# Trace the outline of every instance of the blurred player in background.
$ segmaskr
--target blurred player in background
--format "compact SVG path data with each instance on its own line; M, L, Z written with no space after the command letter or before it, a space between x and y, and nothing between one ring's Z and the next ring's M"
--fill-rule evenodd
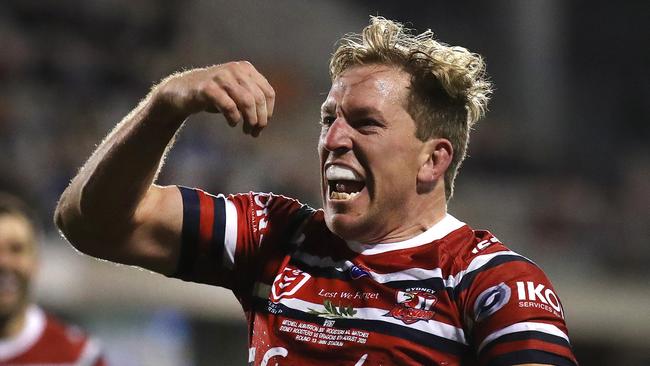
M230 125L242 124L244 133L258 136L273 114L275 94L268 82L249 62L235 62L174 74L162 82L113 130L73 180L60 201L54 218L68 240L84 253L118 262L138 265L173 277L230 288L241 302L249 323L250 365L509 365L520 364L575 365L561 304L546 276L533 262L507 248L488 231L475 230L447 213L447 202L452 196L454 179L465 154L470 128L485 112L491 87L485 77L483 59L461 47L450 47L434 40L430 31L415 36L395 22L374 16L362 35L344 37L329 64L333 84L322 108L321 131L318 148L322 181L323 210L314 210L287 197L263 193L212 196L198 189L154 185L161 162L175 134L190 115L203 111L222 113Z
M30 292L31 286L38 270L37 241L35 227L22 203L12 196L0 192L0 365L76 365L103 366L105 363L96 342L89 338L78 328L64 324L45 312L31 301Z

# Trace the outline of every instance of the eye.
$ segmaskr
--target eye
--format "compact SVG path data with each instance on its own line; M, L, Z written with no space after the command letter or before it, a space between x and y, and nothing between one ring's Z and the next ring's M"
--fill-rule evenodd
M325 126L329 126L333 124L336 119L336 117L332 116L323 116L320 121L321 125Z
M362 119L357 121L355 124L356 129L358 130L362 133L368 133L366 134L377 132L377 130L383 128L384 126L382 123L374 119L366 118L368 119Z

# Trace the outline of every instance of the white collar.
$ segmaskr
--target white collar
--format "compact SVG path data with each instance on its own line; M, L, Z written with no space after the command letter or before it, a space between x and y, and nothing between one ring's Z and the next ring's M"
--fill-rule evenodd
M23 353L32 347L40 338L44 331L46 324L46 317L43 311L35 305L30 305L26 311L25 322L22 330L15 336L5 340L0 340L0 360L7 360L15 357Z
M421 246L442 238L454 231L465 225L465 223L460 221L451 215L447 213L444 218L435 224L424 232L404 241L387 243L371 244L367 244L351 241L346 241L349 248L357 253L365 255L371 255Z

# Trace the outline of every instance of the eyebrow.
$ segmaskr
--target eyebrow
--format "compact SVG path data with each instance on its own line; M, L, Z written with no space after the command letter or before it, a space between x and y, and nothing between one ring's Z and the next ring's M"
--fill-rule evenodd
M334 113L336 109L336 104L332 102L326 102L321 105L321 113Z
M369 106L362 107L356 107L349 111L343 110L344 115L350 114L358 116L380 116L384 115L377 109L373 107ZM325 102L321 107L321 114L334 114L336 109L336 103L329 103Z
M379 110L373 107L367 106L363 107L357 107L347 112L356 115L361 115L368 116L372 115L381 116L383 115Z

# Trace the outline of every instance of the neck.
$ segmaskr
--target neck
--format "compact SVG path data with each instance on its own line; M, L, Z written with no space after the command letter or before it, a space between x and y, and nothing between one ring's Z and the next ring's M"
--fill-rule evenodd
M447 207L444 192L444 186L441 188L437 188L429 192L425 195L420 195L417 200L411 201L405 204L412 208L411 211L414 215L407 217L403 217L396 227L389 231L388 235L385 234L380 238L376 240L368 240L363 242L367 244L386 243L405 241L412 238L426 231L446 217L447 213ZM408 225L401 225L403 223Z
M416 212L421 213L416 222L422 227L424 232L425 231L434 225L445 217L447 213L447 203L443 183L440 179L431 191L425 193L421 193L418 197L418 203L416 206Z
M0 318L0 339L4 339L13 337L20 333L24 326L26 321L27 306L22 306L19 311L13 314Z

